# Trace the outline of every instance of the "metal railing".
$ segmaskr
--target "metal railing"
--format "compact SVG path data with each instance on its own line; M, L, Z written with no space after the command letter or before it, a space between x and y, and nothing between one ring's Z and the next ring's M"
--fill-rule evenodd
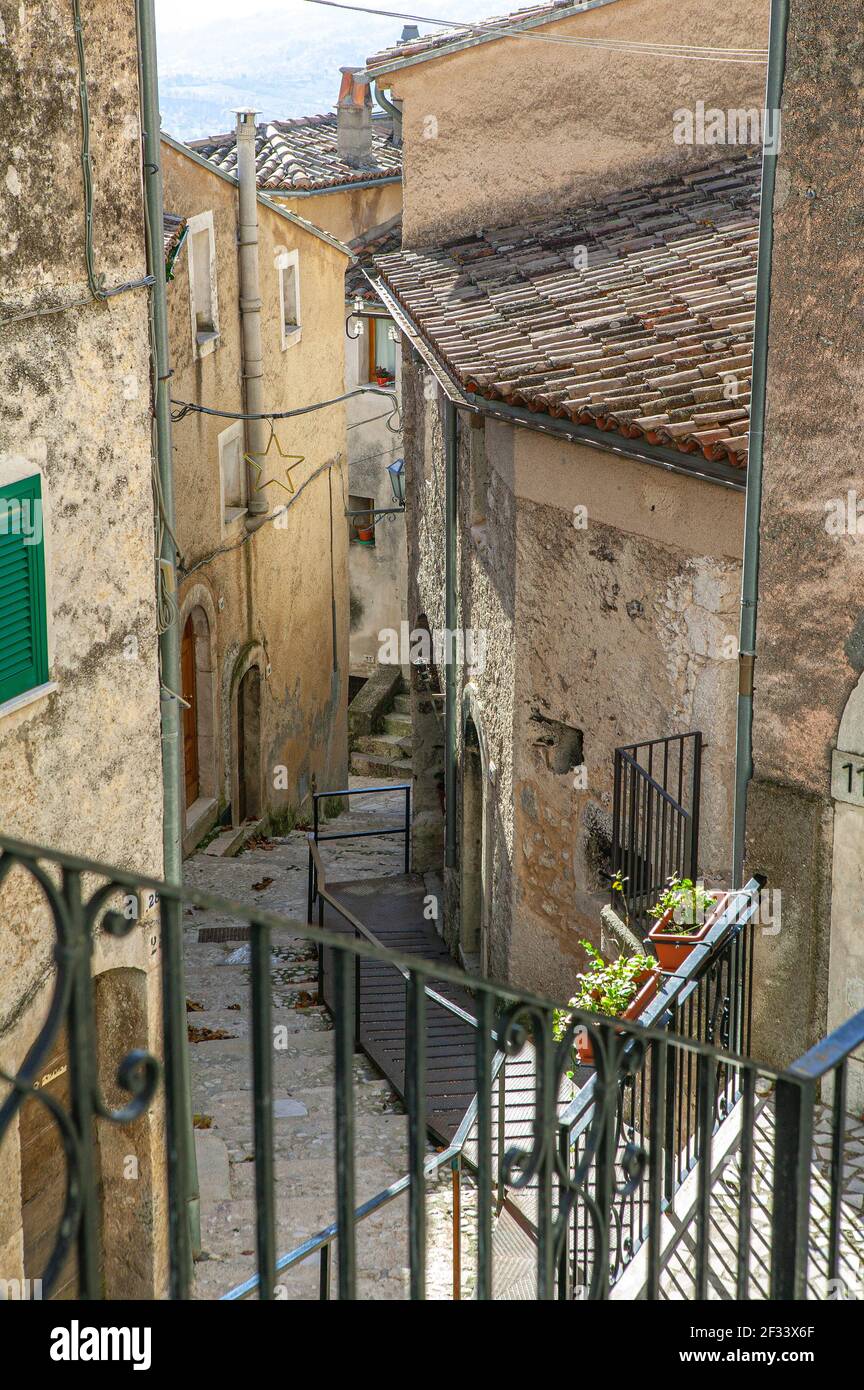
M450 964L383 950L362 929L338 935L186 888L0 837L0 906L10 907L9 893L39 894L55 938L53 996L42 1028L14 1073L3 1074L0 1144L6 1144L23 1102L45 1106L58 1126L67 1172L65 1207L41 1279L47 1297L70 1249L76 1252L81 1297L102 1298L100 1230L111 1230L110 1191L99 1187L94 1118L122 1127L158 1103L168 1119L165 1162L154 1174L159 1204L167 1191L171 1298L188 1298L193 1270L187 1222L189 1132L184 1129L182 1051L187 1045L186 1003L182 986L182 910L195 906L249 924L251 1083L255 1201L255 1274L229 1297L280 1298L279 1276L317 1251L320 1286L329 1292L332 1259L339 1299L353 1299L358 1291L357 1234L366 1215L405 1195L408 1210L402 1226L413 1300L426 1296L427 1182L444 1164L458 1162L470 1126L473 1178L481 1195L531 1190L536 1207L536 1297L663 1297L672 1279L680 1297L703 1298L717 1280L728 1279L732 1297L818 1298L825 1281L852 1278L856 1250L864 1250L860 1212L849 1184L845 1090L849 1056L864 1043L864 1011L786 1071L763 1066L746 1056L748 962L737 930L751 909L738 893L696 958L710 966L668 978L640 1024L574 1012L562 1038L556 1039L554 1001L463 973ZM317 1237L283 1257L276 1246L277 1178L274 1158L272 984L272 933L285 927L334 953L334 1221ZM398 971L405 987L407 1174L365 1205L356 1201L356 1159L363 1132L355 1125L354 1044L354 973L360 960ZM162 1034L156 1051L132 1050L119 1065L118 1080L130 1101L112 1112L103 1099L96 1059L92 954L100 933L119 937L143 930L161 936ZM475 1104L446 1152L430 1156L426 1146L427 1004L431 997L447 1008L440 985L471 989L477 1001L474 1040ZM530 1043L533 1059L529 1133L492 1159L502 1053L509 1065ZM477 1200L473 1268L458 1270L479 1300L494 1296L493 1201ZM594 1076L563 1117L557 1107L579 1027L591 1038L596 1059ZM64 1025L68 1031L69 1105L65 1107L37 1086L41 1068ZM123 906L144 889L158 897L153 921L130 920ZM617 1230L629 1219L633 1252L622 1271L616 1258ZM628 1215L631 1201L641 1203L641 1228Z
M612 905L620 908L622 896L630 923L637 927L645 924L648 908L655 903L671 875L697 880L702 746L702 735L699 731L622 746L615 750L614 763L612 846L611 866L613 878L623 880L623 890L612 890Z
M322 842L403 834L404 840L404 873L410 872L411 830L411 800L412 788L410 783L399 783L375 787L349 788L332 791L313 792L313 828L309 838L316 846ZM399 792L404 795L404 817L401 825L349 831L322 833L320 829L320 802L360 796L386 795ZM307 921L311 922L317 891L317 883L315 866L310 848L308 866Z

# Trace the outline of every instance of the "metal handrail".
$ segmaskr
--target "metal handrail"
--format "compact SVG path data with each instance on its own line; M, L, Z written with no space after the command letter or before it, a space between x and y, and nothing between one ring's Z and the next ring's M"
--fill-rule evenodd
M726 909L702 942L696 944L677 973L667 974L656 995L640 1017L639 1022L649 1028L653 1025L660 1025L670 1010L684 1002L698 985L706 966L737 931L747 925L759 908L759 896L766 880L762 875L755 875L745 886L731 894ZM596 1074L592 1074L559 1119L559 1131L567 1131L572 1138L577 1137L576 1126L590 1107L596 1083ZM735 1060L736 1054L729 1052L730 1060ZM742 907L741 898L746 900Z

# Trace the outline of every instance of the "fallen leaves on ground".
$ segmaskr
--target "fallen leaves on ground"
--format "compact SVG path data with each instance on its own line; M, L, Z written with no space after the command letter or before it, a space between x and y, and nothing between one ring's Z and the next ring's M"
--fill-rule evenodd
M251 887L253 891L259 892L263 891L274 882L274 878L264 876L259 883L253 883Z
M211 1128L213 1121L212 1115L198 1114L193 1114L193 1126L195 1129L206 1130Z
M240 1011L242 1006L238 1003L234 1003L226 1005L226 1009L233 1011Z
M314 995L306 991L299 991L295 1002L294 1007L299 1008L307 1008L318 1004L318 998L317 993Z
M189 1041L195 1043L206 1041L236 1038L238 1036L221 1029L212 1029L204 1027L196 1027L189 1025L187 1030Z
M203 1004L187 997L186 1002L186 1008L187 1012L201 1011L205 1010Z

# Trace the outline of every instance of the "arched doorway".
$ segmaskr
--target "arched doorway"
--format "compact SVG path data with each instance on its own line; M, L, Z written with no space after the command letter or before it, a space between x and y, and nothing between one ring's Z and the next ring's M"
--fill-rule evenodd
M261 781L260 725L261 679L257 666L251 666L244 674L238 687L237 704L237 748L238 794L237 817L238 823L259 818L262 812Z
M187 810L198 800L200 789L200 767L198 737L198 697L196 671L195 636L193 616L190 612L183 631L181 647L181 694L185 703L183 707L183 739L185 786L185 802Z
M837 744L832 756L832 793L834 812L827 1026L830 1031L864 1008L864 847L864 679L863 675L849 697L838 729ZM858 1113L864 1106L864 1061L854 1057L849 1060L847 1082L847 1109Z
M484 866L484 842L485 800L483 770L479 737L473 718L468 717L464 729L462 775L460 867L460 950L465 963L482 967L484 917L486 888Z

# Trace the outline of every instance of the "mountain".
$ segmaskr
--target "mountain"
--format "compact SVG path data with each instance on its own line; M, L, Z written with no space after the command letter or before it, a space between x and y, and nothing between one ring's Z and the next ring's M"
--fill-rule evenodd
M160 95L163 129L181 139L218 133L233 128L236 107L255 107L263 120L321 113L333 109L338 93L341 66L361 66L369 55L399 40L403 21L321 6L299 0L259 0L251 14L224 0L156 0L159 54ZM478 18L477 0L448 0L444 17L452 21ZM440 27L420 24L420 33L440 32Z

